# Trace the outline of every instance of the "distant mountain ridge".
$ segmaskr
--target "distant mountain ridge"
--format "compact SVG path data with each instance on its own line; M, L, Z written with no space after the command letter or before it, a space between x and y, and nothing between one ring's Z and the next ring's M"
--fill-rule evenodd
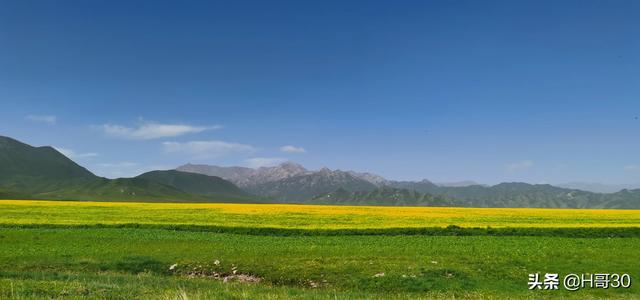
M493 207L603 208L640 209L640 189L630 190L626 189L613 193L597 193L542 184L512 183L503 183L491 186L467 184L439 185L428 180L414 181L392 181L371 173L324 169L311 171L296 163L288 162L277 166L254 169L239 167L223 167L187 164L174 170L148 172L133 178L108 179L96 176L50 146L34 147L7 137L0 136L0 199L35 199L107 201L178 202L253 202L324 204L448 206Z
M216 182L216 185L209 185L210 192L220 187L221 193L206 193L187 192L177 185L170 183L180 182L180 178L189 178L185 181L195 182L202 179L193 174L174 171L160 176L163 171L157 171L152 174L145 174L132 178L110 179L99 177L74 162L50 146L40 147L34 147L8 137L0 136L0 198L27 199L80 200L109 201L200 202L222 202L229 197L236 196L246 202L250 196L231 183L219 178L208 178L209 182ZM186 187L191 183L185 183Z
M247 190L255 194L286 202L304 203L316 196L330 191L334 191L341 188L350 191L368 191L373 190L378 187L370 182L354 176L348 172L337 170L334 171L324 168L316 172L311 172L288 177L278 180L251 185L246 187Z
M353 171L330 170L326 168L316 171L310 171L295 163L289 162L281 165L267 168L251 169L238 181L242 188L254 194L280 202L353 204L358 205L366 203L373 205L441 205L483 207L535 207L578 208L640 208L640 190L621 191L617 193L609 194L594 193L575 189L569 189L548 185L520 183L503 183L491 186L477 184L469 181L449 184L436 184L426 179L419 181L398 181L388 180L378 175ZM209 170L220 172L229 170L235 167L223 168L212 166ZM189 170L188 166L178 167L178 170ZM267 174L278 174L278 176L272 176ZM386 201L383 196L389 197ZM220 175L225 173L214 173Z
M232 182L237 185L246 179L257 170L249 168L243 167L223 167L207 165L191 164L190 163L179 167L175 169L178 171L187 172L201 174L209 176L216 176Z
M388 180L385 178L379 175L371 173L363 172L348 171L346 172L355 177L369 182L377 186L383 186L387 184Z
M455 206L462 207L509 207L524 208L528 207L543 208L618 208L623 209L640 208L640 190L625 190L611 194L600 194L577 190L572 190L546 185L535 185L524 183L503 183L492 186L441 187L422 182L410 186L418 189L391 187L382 188L373 193L352 192L347 194L338 192L330 193L316 197L316 199L323 200L333 199L355 205L370 203L377 203L381 205ZM397 204L390 200L393 199L397 199ZM408 186L404 182L401 186Z
M466 180L465 181L451 182L441 182L435 183L439 186L450 187L461 187L479 185L484 185L474 181Z
M186 164L175 169L179 171L195 173L211 176L217 176L230 181L241 187L251 186L267 182L279 180L298 175L309 173L303 166L292 162L286 162L277 166L271 167L262 167L255 169L244 167L225 167L206 165Z
M232 181L251 193L279 201L290 202L305 202L317 195L333 191L340 188L352 191L363 191L372 190L386 183L386 179L374 174L349 171L331 170L326 168L316 171L310 171L298 164L291 162L286 162L276 166L253 169L238 167L224 167L201 165L194 165L188 164L179 167L175 170L218 176Z
M555 184L555 186L564 188L575 189L597 193L613 193L621 191L626 189L627 190L640 189L640 183L632 184L607 184L591 182L570 182L568 183Z
M410 189L423 193L456 199L455 206L492 207L532 207L577 208L640 208L640 190L635 190L630 193L621 192L612 194L595 193L573 189L567 189L545 184L532 184L517 182L496 184L492 186L476 185L456 187L446 186L440 186L424 180L420 182L392 182L391 187Z
M420 193L414 190L400 189L386 186L380 187L370 191L357 191L353 192L343 189L339 189L331 193L316 196L313 200L314 203L325 204L360 205L404 206L454 206L454 200L446 197Z

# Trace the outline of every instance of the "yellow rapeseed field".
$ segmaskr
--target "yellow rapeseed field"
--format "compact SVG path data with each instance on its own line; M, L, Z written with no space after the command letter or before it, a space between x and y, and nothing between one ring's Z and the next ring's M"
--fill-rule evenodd
M587 227L640 227L640 210L582 209L483 208L421 207L328 206L324 205L244 204L200 203L135 203L113 202L40 201L24 200L0 200L0 224L152 224L201 225L243 227L261 227L313 229L334 229L443 227L454 225L465 227Z

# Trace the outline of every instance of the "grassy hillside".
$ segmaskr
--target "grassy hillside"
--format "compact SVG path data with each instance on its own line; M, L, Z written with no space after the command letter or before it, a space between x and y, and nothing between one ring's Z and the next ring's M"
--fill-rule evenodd
M203 175L202 174L190 173L173 170L165 171L153 171L137 176L136 179L146 180L172 187L193 195L197 195L202 196L207 199L214 199L219 202L256 202L258 198L244 191L232 183L219 177Z
M90 182L96 178L93 174L66 157L51 147L33 147L7 137L0 136L0 191L7 196L31 196L40 193L58 190L67 186L78 186Z
M72 200L85 201L122 201L133 202L137 201L164 202L206 202L211 200L206 197L190 194L170 186L144 179L134 178L122 178L116 179L96 178L89 182L77 185L65 185L51 192L34 194L34 197L38 199Z
M138 201L161 202L255 202L254 197L242 191L233 184L222 179L174 171L163 171L153 172L134 178L107 179L96 176L51 147L33 147L10 138L0 136L0 199L38 199L96 201Z
M0 184L5 184L13 182L12 178L27 178L46 179L63 178L67 179L90 178L94 176L92 173L77 164L51 147L33 147L10 138L6 137L0 136Z

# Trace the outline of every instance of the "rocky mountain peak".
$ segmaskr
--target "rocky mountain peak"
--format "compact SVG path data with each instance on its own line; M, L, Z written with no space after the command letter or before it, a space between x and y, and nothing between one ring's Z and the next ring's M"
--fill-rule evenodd
M365 172L360 172L348 171L349 174L353 176L367 181L377 186L382 186L388 183L388 180L385 178L376 174L369 173Z
M297 174L300 173L305 173L309 171L301 165L290 161L287 161L273 168L279 169L288 172Z
M322 167L318 172L318 173L323 174L331 174L332 172L332 170L326 167Z
M291 162L285 162L281 164L273 167L261 167L257 169L245 180L239 184L244 185L252 185L261 184L267 182L275 181L291 177L308 173L309 171L299 164Z

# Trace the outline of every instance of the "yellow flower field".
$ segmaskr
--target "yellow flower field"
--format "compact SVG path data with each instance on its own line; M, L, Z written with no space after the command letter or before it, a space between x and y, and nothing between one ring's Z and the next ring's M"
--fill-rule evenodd
M57 224L61 225L122 224L200 225L263 228L336 229L406 228L459 226L464 227L548 227L565 228L588 227L640 227L640 210L580 209L481 208L415 207L328 206L322 205L239 204L210 204L95 202L11 200L0 200L0 224Z

